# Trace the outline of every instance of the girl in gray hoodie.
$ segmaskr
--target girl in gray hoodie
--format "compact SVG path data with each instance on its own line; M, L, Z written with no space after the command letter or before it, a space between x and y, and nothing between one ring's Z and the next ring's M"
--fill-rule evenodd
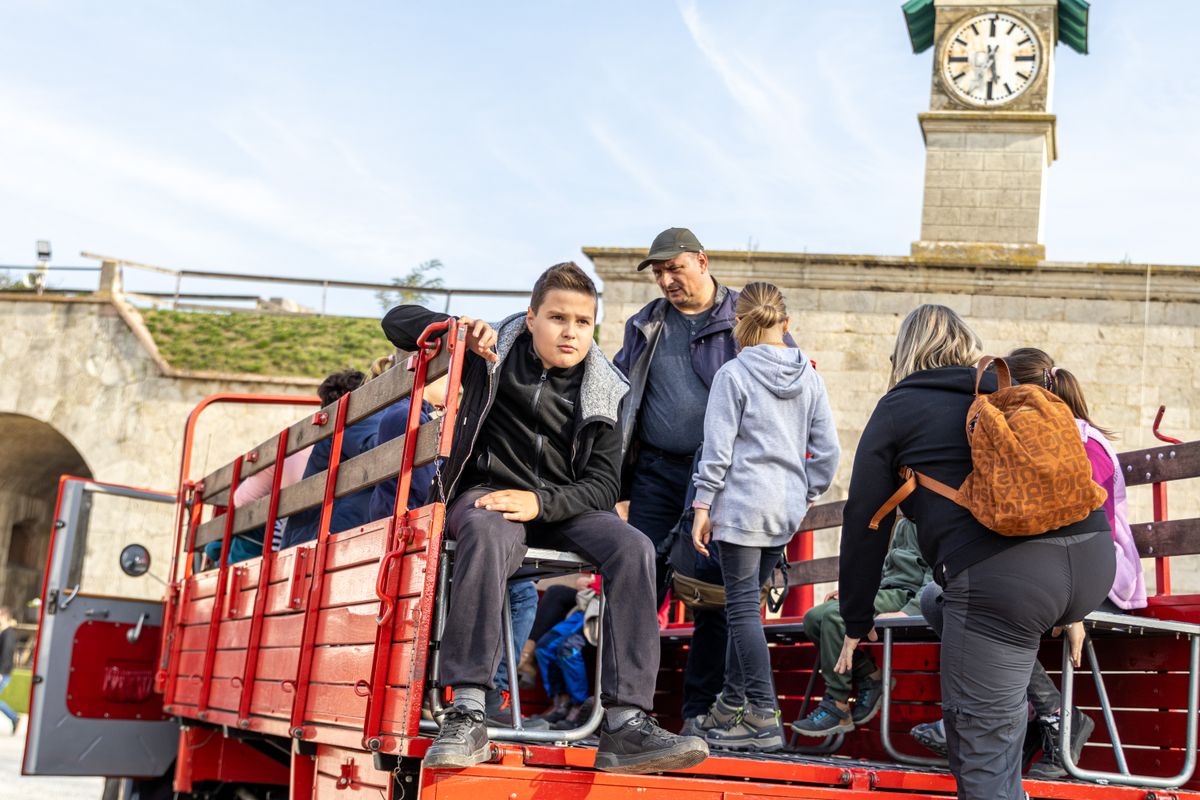
M710 391L705 419L702 456L694 481L696 492L693 543L703 555L717 541L725 588L729 637L724 686L713 716L729 722L706 733L711 747L741 750L772 751L784 746L760 608L760 591L815 498L830 487L840 453L825 385L802 351L784 345L789 320L781 291L771 283L757 282L745 286L737 301L735 335L741 352L716 373Z

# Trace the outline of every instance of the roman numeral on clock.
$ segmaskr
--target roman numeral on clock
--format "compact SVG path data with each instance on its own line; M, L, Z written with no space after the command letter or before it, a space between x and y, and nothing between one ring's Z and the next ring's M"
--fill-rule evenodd
M1019 71L1016 73L1018 77L1022 78L1023 80L1027 80L1030 78L1030 74L1021 73Z
M1015 56L1014 60L1019 62L1020 61L1027 61L1031 62L1035 60L1036 56L1031 54L1029 55L1021 55Z
M1025 44L1031 42L1031 37L1027 36L1026 38L1021 41L1017 43L1017 47Z
M968 61L968 57L964 56L951 56L948 58L948 62L953 63L964 63Z
M1004 82L1004 87L1008 95L1014 94L1013 93L1013 91L1007 82L1005 84Z
M964 71L952 76L952 80L956 82L965 76L966 72Z
M986 100L993 100L993 82L988 80L986 87Z
M955 42L965 47L967 44L963 39L955 37L954 42Z

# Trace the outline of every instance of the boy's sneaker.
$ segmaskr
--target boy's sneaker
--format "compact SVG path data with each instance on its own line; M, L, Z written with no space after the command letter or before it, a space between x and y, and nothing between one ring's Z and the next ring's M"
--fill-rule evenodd
M1028 778L1041 780L1065 777L1068 773L1062 763L1059 751L1060 738L1059 715L1047 718L1040 718L1036 721L1042 729L1042 756L1030 769L1027 774ZM1095 727L1094 721L1088 716L1074 708L1072 714L1073 720L1070 750L1073 762L1077 763L1084 747Z
M781 749L784 743L782 727L779 720L780 712L773 710L762 710L747 704L746 709L735 719L722 726L707 731L706 741L710 747L731 750L765 752L771 752Z
M944 721L940 718L934 722L920 723L911 729L910 734L919 744L941 757L947 757L947 745L944 725Z
M862 725L874 718L882 706L883 690L883 681L868 678L861 683L858 695L852 707L851 714L852 719L856 726ZM896 679L892 678L892 685L894 689Z
M488 760L491 756L491 745L488 739L484 712L467 710L461 706L452 706L445 712L439 734L425 755L424 766L431 769L468 767Z
M801 735L821 738L839 733L844 734L854 730L855 724L849 712L840 710L832 698L825 697L818 705L806 718L799 719L791 723L790 728L795 732Z
M613 731L609 727L606 719L602 725L595 760L595 768L608 772L638 774L684 769L700 763L709 755L708 747L702 738L678 736L665 730L641 710Z

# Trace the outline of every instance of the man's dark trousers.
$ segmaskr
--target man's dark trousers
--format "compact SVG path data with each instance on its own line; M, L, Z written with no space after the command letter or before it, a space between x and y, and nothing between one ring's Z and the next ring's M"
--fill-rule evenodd
M604 656L601 673L601 702L608 707L623 705L652 710L660 656L657 619L654 601L654 554L648 539L610 511L590 511L557 523L521 523L505 520L501 513L473 507L475 500L493 490L481 486L466 491L453 501L447 514L446 535L456 541L449 606L442 646L441 680L447 686L490 686L502 654L502 605L506 596L506 581L520 566L528 546L555 548L574 552L599 567L606 599Z
M665 543L682 514L692 475L692 455L674 456L651 451L643 447L635 465L631 484L629 523L646 535L656 548ZM680 715L685 719L706 714L723 686L727 643L727 627L724 609L695 611L694 616L694 630L684 674L683 703ZM667 588L665 577L666 564L664 555L656 563L657 595L655 608L661 606Z

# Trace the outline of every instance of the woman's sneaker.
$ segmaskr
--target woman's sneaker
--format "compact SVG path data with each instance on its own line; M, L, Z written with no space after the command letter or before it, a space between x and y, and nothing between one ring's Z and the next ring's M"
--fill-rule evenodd
M464 768L489 760L492 752L488 737L484 712L472 711L460 706L452 706L445 712L439 734L425 755L424 766L431 769L446 768Z
M821 738L839 733L844 734L854 730L855 724L849 712L840 710L832 698L825 697L807 717L792 722L790 726L793 731L801 735Z
M883 681L868 678L862 681L857 697L851 711L852 720L856 726L862 725L874 718L882 706L883 690ZM895 679L893 678L891 687L895 687Z
M1068 773L1063 765L1059 751L1060 741L1059 714L1052 717L1043 717L1036 720L1043 733L1042 757L1029 769L1026 778L1044 780L1065 777ZM1070 749L1073 762L1077 764L1083 749L1095 727L1094 721L1076 708L1073 712L1073 720Z
M748 704L746 709L735 719L722 726L707 731L706 741L710 747L729 750L767 752L771 752L781 749L784 743L782 727L779 720L780 715L778 711L757 709Z
M709 756L709 749L702 738L675 735L665 730L641 710L615 729L609 729L607 718L602 725L595 761L595 768L607 772L636 774L678 770L694 766Z
M910 734L919 744L943 758L947 756L947 745L943 718L933 722L921 723L911 729Z

